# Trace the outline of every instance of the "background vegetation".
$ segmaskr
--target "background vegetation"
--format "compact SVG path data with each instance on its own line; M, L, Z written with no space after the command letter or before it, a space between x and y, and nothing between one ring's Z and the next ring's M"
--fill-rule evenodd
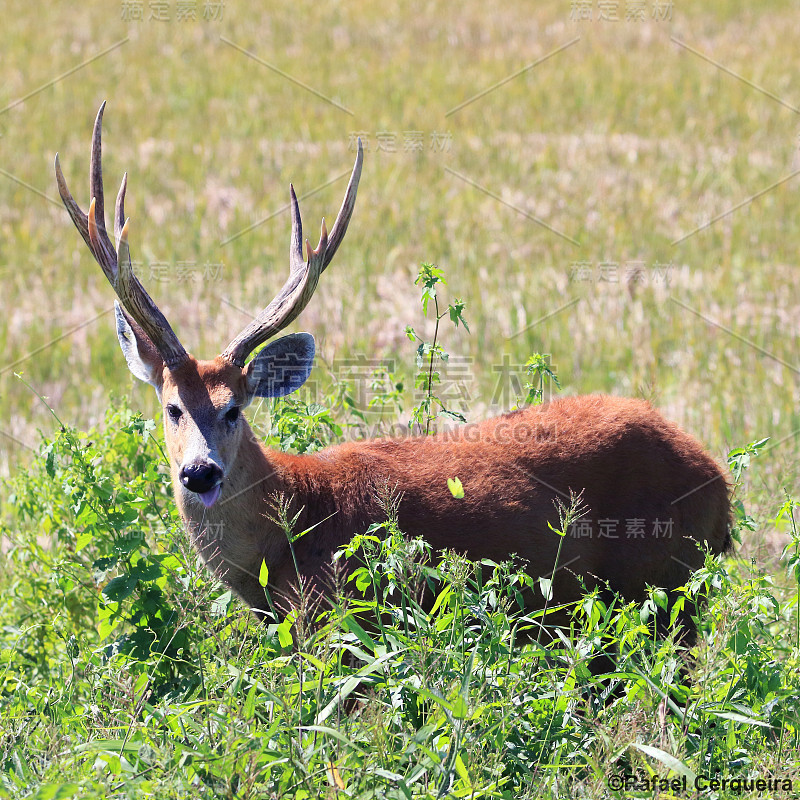
M791 531L798 472L797 333L799 294L797 184L800 101L793 70L800 13L791 3L599 3L439 3L215 4L196 3L28 4L11 1L3 18L0 100L0 409L0 472L8 479L3 491L1 791L16 796L317 796L345 791L355 796L628 796L608 783L621 771L797 778L797 599ZM176 525L158 442L147 420L159 414L153 393L130 378L112 331L110 290L58 202L51 166L56 149L79 204L88 206L88 149L92 120L106 98L105 161L109 195L126 169L132 246L139 274L192 352L211 357L274 295L287 271L289 181L298 191L309 238L337 211L359 133L367 146L359 199L348 237L298 326L317 338L319 361L308 392L295 403L255 410L258 429L274 446L307 449L380 425L406 424L421 396L407 324L426 342L433 338L433 315L423 316L415 280L422 262L435 262L447 275L442 307L463 297L469 333L448 326L442 335L450 358L437 389L449 408L474 420L508 409L524 391L530 355L548 353L564 393L602 391L648 397L725 462L729 451L769 437L736 489L744 540L737 559L700 577L722 589L711 603L691 688L680 687L675 650L651 642L638 609L583 608L570 643L511 650L515 620L501 612L510 578L480 587L456 558L439 578L444 599L431 618L409 609L418 569L403 548L365 552L366 569L379 585L387 562L411 571L386 602L399 604L391 633L365 633L345 607L330 629L295 632L297 651L287 645L287 629L253 630L237 605L199 569ZM620 649L618 692L610 702L585 670L586 658L610 642ZM343 714L340 701L354 692L367 694L355 714ZM734 470L750 459L748 451L734 454Z

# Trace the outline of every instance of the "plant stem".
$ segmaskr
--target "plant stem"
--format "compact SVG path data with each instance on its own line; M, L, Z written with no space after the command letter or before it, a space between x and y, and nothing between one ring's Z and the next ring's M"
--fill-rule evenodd
M432 417L431 413L432 391L432 381L433 365L436 351L436 347L438 336L439 325L441 317L439 313L438 297L434 296L436 322L430 356L429 373L427 385L427 406L428 410L426 422L425 436L429 435L431 421Z

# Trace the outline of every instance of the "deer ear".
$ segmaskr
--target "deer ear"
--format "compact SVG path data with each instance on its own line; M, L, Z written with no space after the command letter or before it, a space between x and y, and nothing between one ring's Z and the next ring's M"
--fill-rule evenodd
M298 389L305 383L312 369L315 352L315 344L313 336L307 333L296 333L279 338L262 349L245 368L245 375L249 397L282 397Z
M133 375L139 379L152 385L160 396L162 386L164 362L157 350L150 339L136 322L127 314L117 301L115 301L115 311L117 335L124 356Z

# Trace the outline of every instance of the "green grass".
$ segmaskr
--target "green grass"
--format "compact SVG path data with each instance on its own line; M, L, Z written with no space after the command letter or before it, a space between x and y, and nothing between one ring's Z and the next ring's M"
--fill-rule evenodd
M209 579L187 542L174 509L162 445L149 424L122 406L106 418L106 433L63 428L27 471L8 483L0 638L0 794L11 797L321 797L345 790L350 797L435 798L619 797L618 776L636 776L638 796L649 796L644 782L655 779L704 786L713 778L737 782L719 797L761 796L744 781L769 780L782 791L800 781L797 580L781 589L757 569L708 561L681 593L685 604L711 597L699 620L703 644L688 663L690 681L680 676L686 653L653 636L652 622L666 595L656 590L643 605L605 605L594 592L574 607L570 635L554 639L540 630L541 614L525 614L518 597L538 584L513 565L473 564L450 553L434 570L422 543L405 539L397 526L397 502L389 487L380 495L386 517L346 547L346 556L362 562L346 586L341 575L328 611L302 597L287 618L258 626L229 593ZM793 530L794 546L786 553L796 577L799 541L789 503L782 522ZM285 498L274 511L290 538L296 535ZM592 676L591 662L610 653L609 675ZM418 604L424 586L437 598L428 612ZM273 420L293 418L292 405L272 408ZM747 452L736 457L736 476L748 468ZM276 425L269 440L274 445L284 427Z
M422 316L413 280L424 260L439 264L449 278L443 301L464 297L470 335L448 332L445 343L455 366L445 389L468 396L460 407L471 421L504 410L515 400L512 381L496 368L509 363L520 381L531 353L550 353L565 393L603 391L649 398L723 461L729 449L766 437L772 439L738 489L755 527L744 534L742 565L735 566L728 615L742 614L765 579L785 584L778 558L788 540L786 521L774 523L786 489L795 493L800 472L797 321L800 316L798 180L790 179L678 244L672 243L800 168L798 114L775 99L800 108L793 72L800 13L790 2L768 2L742 11L734 2L675 3L671 22L573 22L570 2L547 2L522 11L517 3L483 4L318 3L226 4L222 21L184 22L166 22L121 20L122 3L36 6L11 0L0 37L4 63L0 94L0 352L0 474L14 479L58 429L52 415L13 374L19 371L70 427L102 430L112 394L157 419L154 393L129 377L108 314L114 295L77 234L58 200L51 162L57 150L78 203L88 206L88 154L92 120L102 99L108 100L104 131L107 195L128 170L132 249L140 276L193 354L210 358L274 295L288 271L289 219L284 207L291 181L302 196L351 168L355 132L369 140L359 198L346 241L295 329L314 333L320 357L312 381L323 401L343 362L361 356L392 361L406 388L398 421L408 421L415 367L406 324L430 340L434 325ZM91 759L77 745L119 735L120 724L146 733L141 709L120 721L146 665L109 689L103 718L79 717L32 698L43 762L29 783L53 782L67 751L72 759L63 774L86 781ZM634 682L630 702L610 710L592 745L577 739L598 765L634 737L690 760L701 757L689 730L672 720L654 731L658 695ZM796 658L786 609L755 636L786 688ZM62 612L35 617L48 632L30 651L35 664L47 642L54 661L31 681L45 698L64 677L66 643L53 640ZM165 797L185 790L175 739L165 732L145 770ZM223 672L239 658L277 659L274 641L257 633L254 650L232 657L200 621L193 641ZM330 224L345 189L343 179L300 201L307 234L315 244L322 215ZM41 525L41 507L26 521L9 505L4 552L54 533ZM8 602L3 623L23 630L17 598L30 576L11 558L0 577ZM204 684L222 692L220 719L211 724L209 694L192 722L214 733L244 696L215 675ZM769 745L748 738L738 757L757 773L781 767ZM28 728L25 701L20 701L4 733L7 760L33 757L6 744ZM617 264L619 282L573 280L580 264ZM578 37L580 41L448 116L448 111ZM221 265L215 281L182 280L178 263ZM711 677L731 662L745 674L763 668L717 652L711 644ZM572 796L575 779L590 795L606 784L581 775L547 790ZM252 712L247 735L269 742L264 721ZM729 702L725 680L701 683L720 702ZM352 111L346 113L276 72L280 70ZM671 41L671 36L743 77L742 81ZM422 151L404 152L407 131L423 132ZM630 286L623 278L633 262L643 267L644 282ZM380 131L395 134L397 153L377 149ZM389 753L395 741L364 740L369 753ZM59 81L66 72L124 39L118 48ZM109 637L84 631L91 656ZM748 685L751 710L769 693ZM580 244L574 245L530 219L533 215ZM58 563L70 563L64 543L53 547ZM446 134L443 151L431 146L432 133ZM221 37L274 66L259 65ZM797 595L770 588L784 604ZM652 269L667 263L668 284ZM95 618L70 621L76 633ZM541 689L533 660L527 678ZM482 186L500 200L461 180L454 172ZM578 774L551 768L548 776Z

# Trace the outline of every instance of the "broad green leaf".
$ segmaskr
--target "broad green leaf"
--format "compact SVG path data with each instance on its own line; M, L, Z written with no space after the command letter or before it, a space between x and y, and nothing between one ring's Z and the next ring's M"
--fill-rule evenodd
M112 579L103 589L102 593L105 597L114 602L119 602L130 596L135 589L138 579L126 574Z
M287 619L277 625L277 631L281 647L290 647L293 643L293 639L291 629L292 624L290 620Z
M269 569L266 563L262 558L262 563L260 568L259 577L259 582L262 587L266 587L269 581Z
M92 541L93 536L91 532L81 532L77 537L75 546L76 552L80 552L88 543Z
M466 719L468 712L467 704L463 697L459 695L453 700L451 713L455 719Z
M78 785L73 783L66 783L64 784L49 784L41 786L36 793L32 796L33 800L70 800L77 796L79 789Z

